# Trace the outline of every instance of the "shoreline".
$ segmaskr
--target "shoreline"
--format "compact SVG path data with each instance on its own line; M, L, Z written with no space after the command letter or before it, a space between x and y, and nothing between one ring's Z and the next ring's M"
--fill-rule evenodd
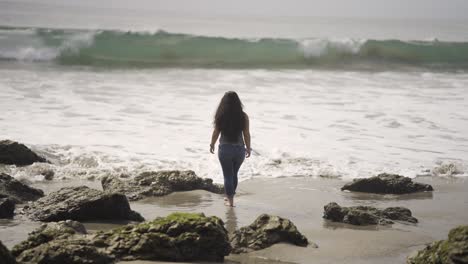
M154 197L131 203L132 209L140 213L148 220L174 212L202 212L208 216L215 215L223 219L229 232L252 223L258 215L265 213L277 215L290 219L310 241L317 244L318 248L311 246L303 248L285 244L278 244L266 249L246 254L228 256L225 262L258 263L310 263L310 259L317 263L403 263L408 255L421 248L427 243L437 240L445 239L449 230L454 227L468 222L468 216L464 211L468 203L466 196L468 189L468 181L463 178L442 178L426 177L416 178L416 182L430 183L436 190L432 193L419 193L403 195L384 195L344 192L340 190L345 181L337 179L322 179L303 177L292 178L254 179L241 182L239 186L235 209L224 206L222 196L201 190L175 193L160 197ZM324 205L330 202L336 202L342 206L371 205L379 208L393 206L403 206L409 208L419 221L418 225L397 223L391 226L353 226L332 222L322 219ZM25 221L17 217L12 220L0 220L0 238L9 248L26 238L27 234L42 223ZM56 182L33 183L34 187L46 187L45 192L50 192L65 186L87 183L89 187L98 188L100 182L76 181ZM121 223L87 222L85 225L90 233L119 226ZM131 263L162 263L156 262L132 261Z

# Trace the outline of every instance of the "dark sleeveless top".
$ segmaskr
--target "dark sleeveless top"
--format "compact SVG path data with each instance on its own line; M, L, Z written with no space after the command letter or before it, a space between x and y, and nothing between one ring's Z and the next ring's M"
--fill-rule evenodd
M244 142L243 135L242 130L239 134L236 141L228 140L225 135L221 132L221 136L219 142L220 145L227 144L237 145L244 146Z

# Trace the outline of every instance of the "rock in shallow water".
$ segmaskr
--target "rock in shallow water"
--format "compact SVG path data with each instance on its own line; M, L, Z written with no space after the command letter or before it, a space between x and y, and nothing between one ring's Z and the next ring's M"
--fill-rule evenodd
M2 243L0 240L0 263L3 264L16 264L16 260L15 259L8 250Z
M232 253L244 253L269 247L274 244L282 242L285 242L304 247L309 244L307 238L300 233L297 228L290 220L279 217L265 214L261 214L250 226L243 227L236 231L231 238Z
M193 171L175 171L166 171L146 172L142 173L131 180L123 181L113 176L104 177L101 181L102 186L105 191L119 192L127 195L129 200L137 200L152 196L163 196L178 191L187 191L200 189L220 194L224 193L224 189L222 185L214 184L212 180L198 177Z
M123 194L104 192L83 186L77 187L69 187L63 188L27 205L23 209L23 213L33 220L48 222L52 221L71 220L83 221L96 220L120 220L143 221L143 217L138 213L131 210L127 198Z
M453 229L449 232L448 239L435 242L426 246L427 247L416 253L416 255L408 258L407 263L410 264L457 264L468 263L468 225L464 225Z
M341 207L336 203L333 202L328 204L324 208L324 214L323 218L336 222L340 222L355 225L386 225L395 223L392 220L409 222L410 223L418 223L417 219L413 217L411 212L409 209L402 207L390 207L383 210L368 206Z
M32 151L24 145L10 140L0 140L0 163L3 164L16 165L21 166L30 165L36 162L48 162L45 158L41 157Z
M15 207L15 203L11 200L7 198L0 198L0 218L13 218L14 214Z
M35 188L30 187L24 184L10 176L4 173L0 173L0 198L9 198L16 203L21 203L29 201L33 201L38 199L44 196L43 191Z
M384 173L374 177L354 179L352 182L347 184L340 189L345 190L360 192L383 194L404 194L416 192L429 191L434 191L431 185L413 182L411 178L406 177L394 174L388 174Z

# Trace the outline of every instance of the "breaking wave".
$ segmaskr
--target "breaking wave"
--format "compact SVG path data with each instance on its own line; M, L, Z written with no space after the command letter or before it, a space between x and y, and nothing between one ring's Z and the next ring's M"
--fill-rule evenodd
M337 68L357 67L373 70L376 66L389 67L404 65L412 67L420 67L438 69L468 69L468 42L445 42L436 40L426 41L331 39L276 39L272 38L250 39L211 37L182 34L175 34L162 31L154 32L128 32L105 30L77 30L0 27L0 60L8 60L28 62L46 61L64 65L78 65L108 67L184 67L219 68L314 68L318 67Z

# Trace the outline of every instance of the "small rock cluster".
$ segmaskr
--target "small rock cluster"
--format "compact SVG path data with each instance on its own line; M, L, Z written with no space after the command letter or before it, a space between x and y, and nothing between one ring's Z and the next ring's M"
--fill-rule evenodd
M395 223L391 220L413 223L418 223L417 219L413 217L411 212L409 209L402 207L389 207L383 210L368 206L362 206L342 207L333 202L328 204L324 208L324 214L323 218L333 221L355 225L387 225Z
M299 246L306 247L309 243L306 237L301 234L296 227L290 220L275 216L265 214L261 214L250 226L243 227L236 231L231 238L231 244L233 249L232 253L245 253L266 248L276 243L285 242Z
M340 190L346 190L350 191L371 193L384 194L403 194L426 191L434 191L431 185L413 182L411 178L405 177L400 175L383 173L373 177L368 178L364 178L354 179L352 182L345 185Z
M101 181L102 186L105 191L124 193L131 201L142 199L146 197L167 195L173 192L182 191L189 191L199 189L219 194L225 193L222 185L218 184L214 184L212 180L198 177L193 171L180 171L174 170L172 171L162 171L146 172L142 173L131 180L124 181L112 176L104 177Z

